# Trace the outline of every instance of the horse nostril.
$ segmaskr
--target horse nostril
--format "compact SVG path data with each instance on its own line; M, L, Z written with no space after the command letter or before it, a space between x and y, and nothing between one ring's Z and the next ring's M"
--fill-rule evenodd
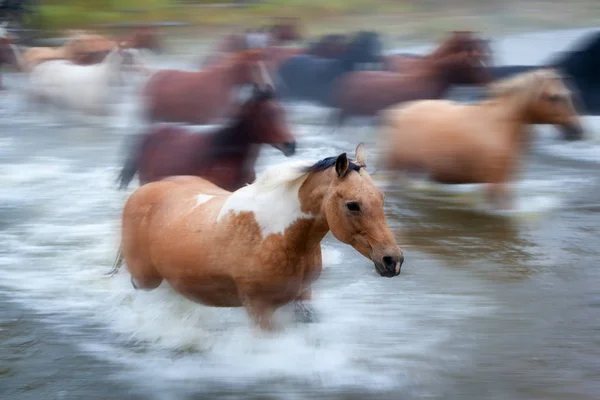
M400 257L388 256L384 256L382 260L384 266L388 271L394 275L395 275L399 274L401 265L402 265L404 259L403 255L398 256Z

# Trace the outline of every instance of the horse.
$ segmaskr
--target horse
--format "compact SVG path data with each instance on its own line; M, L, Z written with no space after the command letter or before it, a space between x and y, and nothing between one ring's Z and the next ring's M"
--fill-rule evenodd
M13 43L11 35L8 32L5 27L7 23L3 23L0 27L0 68L4 65L10 65L18 69L23 69L23 63L18 50ZM0 91L5 89L2 79L2 74L0 72Z
M383 208L384 194L374 183L365 168L367 155L361 143L357 148L355 161L350 161L345 153L315 162L303 161L271 166L251 184L233 192L227 191L200 177L175 176L141 186L126 201L122 217L121 246L111 273L117 273L124 260L127 265L134 289L153 290L165 280L180 294L193 301L212 307L245 307L254 324L264 330L276 330L272 316L279 307L295 301L296 311L303 312L304 302L311 299L311 285L319 278L322 268L321 241L330 230L337 239L349 245L374 263L375 270L380 276L392 278L400 274L404 256L387 224Z
M267 55L267 64L270 71L277 71L282 63L291 57L302 54L317 57L335 59L341 57L344 53L348 51L349 41L349 36L341 34L330 34L322 37L318 40L312 43L307 47L294 47L273 45L266 49Z
M490 203L498 209L512 209L511 200L508 194L507 184L516 171L519 157L528 143L528 124L552 124L562 126L566 140L579 140L583 138L583 131L578 114L572 100L572 94L557 71L548 68L518 75L512 78L491 84L489 88L490 96L487 100L471 104L462 104L447 100L424 100L412 102L386 110L382 115L383 122L382 141L384 145L382 161L385 168L407 172L425 171L433 181L444 184L488 184L487 193Z
M283 96L295 99L310 101L329 106L331 87L334 81L341 76L356 69L357 65L363 63L374 63L380 61L382 45L378 33L364 31L356 34L345 53L339 57L332 59L321 58L308 55L296 55L284 61L278 71L279 85L278 90Z
M107 115L109 111L111 93L110 88L111 84L115 84L120 77L119 73L123 66L134 62L134 56L128 49L115 48L101 63L92 65L83 66L74 64L66 60L50 60L36 66L31 72L29 77L30 83L29 91L30 99L40 101L46 101L57 105L82 111L86 113L97 115Z
M202 63L202 67L205 68L217 64L222 58L234 53L251 49L266 49L273 46L282 47L289 42L300 40L302 37L296 25L288 23L277 23L271 26L267 26L256 29L248 29L242 34L236 33L230 34L224 37L216 46L216 48L205 57Z
M254 166L258 157L260 144L269 144L279 150L288 157L295 153L296 143L286 123L284 109L276 102L274 90L269 87L263 89L255 85L252 97L240 107L238 114L225 126L203 134L194 134L181 127L159 127L142 136L138 144L130 153L119 177L121 189L125 189L137 171L141 185L170 176L181 175L191 175L200 176L222 188L233 191L253 182L255 178Z
M462 85L466 84L485 85L491 80L484 63L481 59L479 54L466 50L459 53L454 53L438 59L428 58L426 62L421 63L421 67L409 74L383 71L357 71L349 73L343 76L333 85L331 105L337 108L333 115L337 117L338 126L342 126L346 118L354 116L361 116L366 117L375 116L379 111L402 102L423 99L434 99L443 97L453 85Z
M71 36L74 40L72 56L70 60L79 65L91 65L101 62L108 54L113 49L117 47L140 50L146 50L158 53L162 52L162 48L158 40L156 29L150 28L139 28L116 40L110 39L102 35L89 33L82 31L71 31Z
M518 65L498 66L491 69L491 73L494 80L501 80L521 73L538 69L552 68L557 70L564 76L568 78L573 85L573 89L577 92L581 103L581 112L586 115L600 115L600 29L585 36L569 50L551 56L548 61L539 66L525 65Z
M482 60L486 65L491 66L492 62L492 52L489 40L483 39L476 36L475 32L471 31L452 31L442 42L436 49L429 54L423 56L414 54L408 54L404 53L388 55L383 57L385 70L402 73L411 73L420 69L432 60L438 59L449 55L466 51L470 52L476 57Z
M263 64L264 53L259 50L248 50L241 53L232 55L221 63L202 71L160 70L152 75L147 82L143 90L145 101L144 107L147 119L152 122L178 122L192 124L205 124L214 122L222 118L230 116L234 107L232 99L232 91L243 85L259 82L263 84L269 84L270 80Z

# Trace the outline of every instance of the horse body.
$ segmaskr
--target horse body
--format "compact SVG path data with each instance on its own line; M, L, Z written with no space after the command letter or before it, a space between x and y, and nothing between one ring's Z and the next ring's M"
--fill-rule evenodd
M279 69L280 87L278 91L291 98L316 102L325 105L329 105L333 82L339 77L355 69L356 65L362 63L373 63L379 61L381 45L378 35L372 32L360 32L350 44L345 54L335 59L322 58L304 54L293 56L282 63Z
M294 154L296 145L294 137L290 133L284 117L284 109L274 101L274 92L269 89L261 89L256 85L252 97L238 109L238 113L228 125L204 134L195 134L181 127L156 127L142 137L132 150L121 173L121 188L126 187L138 170L141 185L174 175L192 175L201 176L227 190L235 190L254 181L255 177L254 168L261 144L269 144L283 152L287 156Z
M117 73L123 59L122 50L115 49L102 63L88 66L75 65L65 60L53 60L37 65L30 74L30 88L31 94L34 98L48 100L54 103L70 108L77 109L94 114L105 115L108 111L111 90L110 85L118 79Z
M438 60L433 60L419 70L409 74L381 71L356 71L341 77L336 84L331 104L338 108L340 113L339 122L343 122L344 118L351 116L374 116L381 110L402 102L420 99L432 99L442 97L452 85L469 83L481 85L489 82L489 77L479 57L467 52L450 55Z
M263 52L249 51L248 52L234 55L220 64L201 71L161 70L153 74L147 82L144 88L145 106L146 115L150 121L175 122L194 124L204 124L216 122L230 115L234 110L233 98L234 90L245 84L249 84L266 79L263 75L260 79L256 79L258 68L264 68L261 61Z
M230 193L201 178L191 177L174 177L142 186L131 195L124 207L122 233L122 256L127 263L134 287L140 289L153 289L165 280L177 291L191 300L215 307L245 307L255 323L264 329L273 329L272 316L276 309L292 301L310 300L312 283L320 276L322 265L320 242L329 230L341 241L350 245L374 262L376 271L383 276L391 277L399 274L403 257L385 220L383 209L383 195L360 165L352 163L343 154L317 163L303 162L271 167L255 183Z
M493 97L489 100L473 104L462 104L446 100L424 100L412 102L387 110L384 114L384 134L385 140L384 161L387 168L409 171L426 171L433 181L449 184L490 183L490 194L496 205L507 209L510 201L506 195L506 184L515 174L519 157L527 141L527 124L559 124L565 127L568 139L580 139L582 131L578 115L570 100L570 94L557 73L551 70L540 70L503 82L492 88Z

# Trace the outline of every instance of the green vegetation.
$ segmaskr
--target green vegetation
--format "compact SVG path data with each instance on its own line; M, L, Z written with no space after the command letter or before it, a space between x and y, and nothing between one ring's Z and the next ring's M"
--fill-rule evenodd
M39 8L39 15L30 22L36 28L47 30L59 30L90 27L97 24L127 22L150 22L169 21L184 22L207 27L228 24L242 23L251 20L259 24L272 17L286 15L304 17L313 20L320 20L336 16L372 14L393 10L404 11L408 9L406 1L340 0L268 0L257 2L245 2L245 7L211 7L216 4L231 4L236 2L229 0L179 0L46 0Z

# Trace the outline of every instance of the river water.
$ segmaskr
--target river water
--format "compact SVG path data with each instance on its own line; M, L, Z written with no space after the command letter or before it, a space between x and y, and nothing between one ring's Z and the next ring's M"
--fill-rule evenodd
M123 89L115 102L115 116L105 120L85 119L53 110L33 109L24 99L25 78L14 74L4 78L9 89L0 99L0 399L306 399L550 399L593 400L600 395L600 214L600 121L586 117L589 140L578 143L559 142L552 128L537 128L534 148L517 185L517 210L509 213L491 213L483 205L478 185L453 189L416 183L403 189L387 183L375 170L374 177L386 185L387 218L406 257L402 275L394 279L378 278L370 262L329 236L323 242L325 270L315 287L315 306L321 322L309 325L294 324L289 308L277 313L286 330L272 336L253 331L243 309L214 309L188 302L165 285L152 292L136 292L131 286L126 268L113 278L103 276L111 267L119 241L120 212L128 193L116 191L114 182L120 166L124 142L137 132L135 90ZM368 127L352 127L334 134L320 127L328 112L315 106L300 104L289 107L289 116L299 141L298 158L319 158L353 150L360 140L373 149L375 133ZM534 63L572 43L584 31L578 30L511 37L494 44L501 63ZM264 147L257 170L286 160L277 150ZM184 62L160 59L155 64L181 66Z

